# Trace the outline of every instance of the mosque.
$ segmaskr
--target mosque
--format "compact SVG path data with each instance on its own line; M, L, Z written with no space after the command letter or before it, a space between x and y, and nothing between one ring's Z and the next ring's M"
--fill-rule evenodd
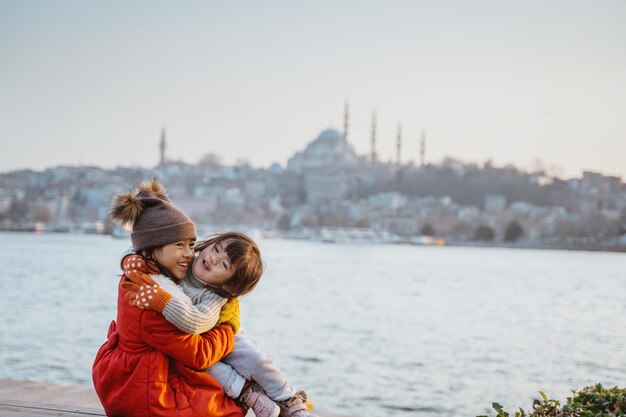
M287 165L287 169L299 174L326 171L330 169L343 167L357 163L359 159L356 154L353 147L348 143L345 135L334 129L330 128L322 131L318 137L306 146L303 151L295 153L289 160Z
M343 200L351 186L359 182L364 184L373 183L379 176L396 172L401 166L402 132L399 125L396 140L396 162L383 163L378 159L376 151L376 114L372 114L371 137L371 150L368 156L358 156L353 147L348 141L349 115L348 105L346 102L344 114L344 126L343 133L333 128L329 128L323 131L301 151L295 153L288 161L285 176L289 178L289 188L294 191L303 189L306 202L314 205ZM169 164L165 157L166 141L165 127L161 131L160 152L160 161L158 168L164 169ZM424 132L422 132L422 167L424 162Z
M356 164L359 160L354 149L348 142L349 112L348 104L346 101L344 115L344 130L343 134L336 130L331 128L325 130L301 152L297 152L288 162L287 169L299 174L311 174L334 173L347 167Z
M357 164L367 163L372 164L380 164L376 150L376 113L372 114L371 135L371 150L369 156L358 156L352 146L348 141L349 113L347 103L344 115L344 133L331 128L322 131L318 137L306 146L304 150L296 153L288 161L287 169L298 174L335 171L350 168ZM401 166L402 138L402 126L398 125L396 140L396 166ZM421 165L424 166L425 136L425 131L421 133Z
M344 132L342 133L335 129L327 129L321 132L318 137L308 144L303 151L297 152L288 160L287 171L297 175L301 178L301 184L306 196L306 202L315 205L344 199L351 185L356 182L367 183L373 182L377 176L395 172L401 165L402 135L401 126L398 126L396 141L396 163L381 163L378 159L376 149L376 114L372 114L371 139L371 151L369 156L358 156L353 147L348 141L349 116L348 105L346 104L344 116ZM425 138L422 131L422 163L423 165Z

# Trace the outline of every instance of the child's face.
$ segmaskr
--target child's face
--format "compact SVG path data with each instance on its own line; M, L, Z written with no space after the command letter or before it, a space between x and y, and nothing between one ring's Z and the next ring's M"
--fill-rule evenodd
M154 259L174 277L179 280L183 279L189 267L194 254L193 249L196 241L191 239L187 239L172 243L154 250Z
M194 275L204 283L216 286L220 286L227 282L234 274L234 268L229 257L225 250L231 240L226 240L207 247L199 254L197 259L194 264L193 271Z

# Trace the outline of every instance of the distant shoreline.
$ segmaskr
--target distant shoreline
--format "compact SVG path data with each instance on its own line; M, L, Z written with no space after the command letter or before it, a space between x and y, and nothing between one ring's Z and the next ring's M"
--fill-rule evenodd
M253 237L258 238L288 240L301 240L332 244L354 243L373 244L396 244L420 246L431 246L436 247L440 246L457 247L496 248L521 249L550 250L582 251L599 252L626 253L626 246L621 246L613 244L593 244L557 242L540 242L520 241L516 243L510 242L487 242L481 241L445 240L443 244L420 244L412 242L408 239L384 242L378 241L327 241L301 236L274 234L262 235ZM79 233L57 232L37 230L6 230L0 229L0 234L6 233L19 234L62 235L73 235L77 236L92 235L99 235L119 238L114 235L103 233Z
M478 242L470 242L453 241L449 242L446 242L446 246L455 247L472 247L499 248L522 249L549 250L583 251L596 252L603 252L626 253L626 247L614 246L604 246L602 247L590 245L577 245L555 244L529 243L524 242L520 243L500 243Z

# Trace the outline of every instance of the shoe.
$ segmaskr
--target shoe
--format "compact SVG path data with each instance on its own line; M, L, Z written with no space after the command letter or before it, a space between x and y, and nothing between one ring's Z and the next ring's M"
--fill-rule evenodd
M256 417L278 417L281 411L278 405L269 397L265 393L262 388L255 383L252 383L249 388L242 393L238 399L239 402L252 409Z
M280 408L280 417L319 417L309 412L309 409L312 408L313 403L309 401L306 394L303 390L299 390L290 398L286 400L277 402Z

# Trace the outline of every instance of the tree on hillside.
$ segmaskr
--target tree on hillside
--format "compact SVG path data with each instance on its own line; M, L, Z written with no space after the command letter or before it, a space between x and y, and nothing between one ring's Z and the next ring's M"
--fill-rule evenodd
M522 236L524 232L522 226L516 221L512 221L506 226L504 240L508 242L515 242Z
M286 231L290 230L291 228L291 216L288 214L285 213L281 214L277 221L276 226L279 230Z
M7 214L8 219L14 222L18 222L24 220L26 217L28 207L26 201L22 199L19 199L13 195L10 205L8 209Z
M495 231L490 226L486 225L481 225L476 228L475 235L475 240L482 241L493 241L495 237Z
M553 205L555 201L561 203L569 198L573 192L564 182L553 181L552 183L543 185L538 182L535 175L523 171L511 165L496 167L489 161L481 166L448 158L441 165L431 165L418 169L406 168L403 172L403 181L392 180L386 187L413 197L433 196L437 197L448 196L457 203L463 205L482 206L487 195L492 194L502 195L509 201L524 201L537 206L546 206Z
M428 236L434 236L435 234L435 230L433 226L429 223L426 223L421 229L420 231L421 235Z

